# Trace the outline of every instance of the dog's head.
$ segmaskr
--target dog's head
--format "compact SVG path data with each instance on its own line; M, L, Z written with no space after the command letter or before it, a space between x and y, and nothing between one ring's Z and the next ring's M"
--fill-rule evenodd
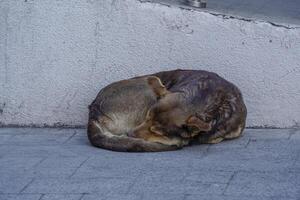
M144 135L149 133L154 134L168 136L183 136L189 137L193 136L202 131L207 131L211 128L211 124L203 121L190 113L186 109L184 97L181 93L175 93L168 91L159 78L154 76L149 76L147 79L149 85L157 97L157 101L148 111L145 121L135 129L133 135Z

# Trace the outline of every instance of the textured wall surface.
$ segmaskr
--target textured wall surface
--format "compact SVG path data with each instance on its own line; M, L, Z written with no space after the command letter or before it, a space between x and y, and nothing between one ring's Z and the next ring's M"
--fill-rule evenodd
M267 23L213 15L209 13L194 11L135 0L45 0L41 1L25 0L1 0L0 5L0 124L5 125L18 125L55 126L59 125L78 126L85 125L88 112L87 107L102 87L113 81L147 73L176 68L205 69L216 72L237 85L243 93L249 111L247 126L295 127L300 125L300 29L277 26Z

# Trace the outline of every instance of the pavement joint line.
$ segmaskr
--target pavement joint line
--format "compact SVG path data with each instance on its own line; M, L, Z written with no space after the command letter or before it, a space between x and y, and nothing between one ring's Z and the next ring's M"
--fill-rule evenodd
M203 168L203 173L218 173L217 179L205 176L203 179L194 179L196 184L200 183L209 184L223 184L221 188L218 188L219 192L213 195L218 199L222 199L226 198L231 199L235 198L240 199L261 199L265 198L288 199L292 200L297 193L297 186L292 183L298 183L297 177L300 172L298 165L300 161L300 152L296 145L299 145L299 140L294 137L300 135L299 129L289 129L284 131L274 131L275 138L271 140L269 138L273 138L272 135L268 135L266 139L262 139L269 148L262 148L263 156L258 158L257 162L265 159L265 152L267 157L270 153L269 147L274 152L281 147L286 147L286 151L278 154L274 153L274 157L270 158L270 162L263 162L261 166L267 166L273 163L276 164L276 168L269 168L257 167L248 166L240 167L239 159L244 157L238 157L234 160L238 161L232 164L224 165L226 167L221 167L211 159L206 160L206 158L217 158L226 160L235 149L229 148L224 149L225 153L229 153L223 159L223 151L214 152L214 145L205 145L198 150L192 148L188 149L181 154L180 151L171 153L161 154L163 159L170 156L176 156L176 161L168 161L165 165L163 160L158 160L163 165L162 169L157 169L162 172L171 164L175 164L177 168L177 159L189 157L186 159L192 161L183 165L179 164L178 166L181 167L183 173L174 180L175 171L170 173L170 180L166 179L169 184L177 184L181 181L183 186L189 186L189 182L187 180L187 176L192 172L188 169L202 170L202 169L198 169L198 164L203 162L199 161L204 159L208 165L217 166L217 168ZM103 189L87 191L79 191L71 188L73 187L66 186L67 189L63 191L59 190L47 190L48 192L37 189L31 191L32 187L39 183L43 184L44 180L49 180L52 184L52 180L58 179L58 186L54 185L49 187L60 187L60 184L64 183L63 179L74 180L76 183L82 179L86 179L88 184L97 182L102 180L102 178L112 179L116 180L109 184L109 185L113 187L115 182L123 182L116 179L126 179L125 184L122 184L123 192L120 193L121 196L116 196L121 199L122 195L131 197L131 193L133 198L147 199L155 196L153 190L146 190L146 193L143 197L144 188L136 190L136 187L140 187L140 181L146 181L146 186L149 182L148 178L160 178L159 184L165 179L151 173L142 173L150 170L154 170L156 165L150 163L157 161L157 158L156 154L150 154L146 156L138 157L140 156L126 154L125 157L137 159L133 164L137 162L141 158L142 163L144 161L151 162L147 165L139 166L133 166L133 169L137 169L134 176L132 176L127 180L128 174L125 176L119 175L119 170L117 174L113 173L96 173L96 177L87 178L82 176L81 172L85 173L83 170L90 165L89 161L96 159L97 160L102 162L111 155L109 151L102 152L104 156L90 155L91 151L81 147L77 149L72 148L72 150L81 151L81 148L86 153L82 154L73 166L72 171L68 173L64 178L56 175L44 175L40 176L39 173L31 173L34 172L39 172L40 168L47 162L49 158L62 158L66 157L71 158L76 158L77 156L66 154L68 155L51 155L51 152L44 151L45 153L36 155L39 151L43 151L44 145L35 146L35 149L28 149L25 147L20 147L23 153L14 155L12 157L5 155L6 146L11 144L11 148L14 148L14 144L10 143L6 145L0 145L4 151L4 154L0 154L0 159L3 158L5 159L9 157L17 162L15 166L11 166L14 171L21 169L24 170L25 177L23 177L23 174L16 176L14 174L12 178L7 185L4 181L3 186L4 190L0 194L3 195L20 195L21 199L25 195L29 194L35 196L32 198L40 199L40 200L51 197L47 194L55 195L53 196L64 199L68 197L63 195L74 195L76 200L81 200L86 198L90 198L90 195L106 200L110 200L111 192L106 194ZM249 187L244 183L240 183L240 177L244 176L245 173L250 180L254 177L258 177L254 180L262 180L265 176L272 178L267 178L266 183L272 184L273 177L291 177L289 178L283 178L284 181L283 186L292 186L288 189L292 193L281 193L274 188L268 189L267 185L260 188L258 193L250 193L249 191L256 187L255 182L251 182ZM240 145L239 150L245 150L241 152L241 156L250 154L249 147L256 149L255 141L261 141L259 133L263 134L265 132L257 132L253 136L245 138L243 141L232 144L235 145ZM201 194L205 199L208 195L196 193L191 193L187 191L183 191L180 195L179 199L184 200L191 198L201 199ZM28 151L34 151L34 155L30 155L30 158L35 158L28 168L27 165L28 161L22 154ZM115 153L116 157L111 159L112 163L122 164L124 154ZM170 192L161 191L157 191L157 195L161 197L169 197ZM245 194L238 191L236 191L235 185L243 186L242 191L245 190ZM54 148L60 148L59 152L66 150L60 143L59 146L55 145ZM69 164L67 159L61 159L62 164ZM20 186L16 192L14 188L15 187L14 183L18 183ZM274 145L274 140L280 142L280 146ZM11 172L9 168L3 170L0 172ZM249 141L250 144L247 149L243 149ZM270 191L267 192L262 192L265 187ZM68 133L68 137L72 136L73 131ZM20 182L17 178L25 178L25 179ZM285 159L287 154L290 158L289 160ZM46 171L48 166L41 169ZM118 161L118 157L122 157L121 161ZM267 131L266 134L271 134L272 132ZM290 135L290 142L287 140ZM28 137L23 139L28 141ZM6 188L12 189L14 190L6 190ZM50 151L56 151L51 148ZM63 171L60 167L58 170ZM129 173L133 173L131 169ZM257 148L260 150L261 146ZM287 182L291 179L293 181ZM146 195L148 191L150 194ZM257 151L253 151L254 154Z
M74 171L69 177L69 178L73 178L71 177L74 176L80 167L89 159L91 158L89 157L83 161Z
M199 159L201 160L206 157L208 156L210 148L212 144L209 144L206 148L203 153L203 156ZM200 145L201 145L201 144L200 143Z
M33 184L33 182L35 179L36 178L31 178L33 179L20 190L19 194L23 193L29 186L32 182Z
M225 194L228 187L229 187L230 183L233 179L234 177L238 172L239 171L237 171L233 172L233 173L226 184L226 185L223 192L222 193L223 196Z
M40 198L37 200L42 200L42 199L45 195L46 194L41 194Z
M89 193L82 193L82 194L79 198L78 200L82 200L85 195Z
M69 141L77 134L75 130L74 132L69 138L65 140L62 144L65 144Z
M247 148L251 141L251 138L248 138L248 140L245 146L245 148Z
M298 129L290 129L289 131L289 135L288 140L290 140L293 135L296 134L297 130Z
M38 163L33 166L33 168L34 168L38 167L41 163L47 159L47 157L43 157L45 158L41 158L41 159Z
M299 158L298 160L297 158L293 161L292 165L295 166L298 161L299 160L300 160ZM289 171L288 171L288 173L294 173ZM295 171L297 171L296 169ZM300 171L300 170L299 169L299 171Z
M191 195L189 194L184 194L183 199L181 200L185 200Z

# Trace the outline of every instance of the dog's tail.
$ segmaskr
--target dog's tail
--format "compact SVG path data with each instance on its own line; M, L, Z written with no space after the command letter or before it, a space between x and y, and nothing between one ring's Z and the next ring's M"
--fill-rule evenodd
M114 135L104 128L101 125L98 121L91 119L90 119L88 123L87 133L88 135L89 140L93 146L94 146L114 151L127 152L149 152L170 151L182 148L176 145L167 145L159 143L153 142L149 142L138 138L134 138L126 136L120 136Z

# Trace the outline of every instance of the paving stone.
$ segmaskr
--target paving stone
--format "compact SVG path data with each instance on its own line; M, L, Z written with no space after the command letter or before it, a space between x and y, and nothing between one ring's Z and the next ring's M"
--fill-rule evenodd
M122 168L121 164L120 166L116 166L115 168L92 167L83 167L79 168L76 172L72 177L75 178L87 179L94 178L112 178L116 177L119 178L134 179L139 174L140 170L140 169L132 167L133 168Z
M62 169L56 168L36 168L38 169L34 169L26 171L24 174L26 177L26 175L30 177L39 178L66 178L70 177L75 173L77 169L75 168L60 168Z
M15 158L7 157L3 157L5 158L0 158L0 170L5 170L14 169L19 170L17 169L27 170L32 168L42 161L42 158L23 158L21 157L17 159Z
M75 136L69 139L69 140L64 143L67 145L90 145L90 143L87 137L88 136Z
M53 134L56 135L72 135L78 133L76 132L80 132L80 129L64 128L28 128L24 127L26 128L0 128L0 135L40 135L38 136L45 135Z
M52 157L44 160L40 163L34 169L24 172L25 175L33 177L37 177L41 178L42 177L51 178L58 177L63 178L71 177L76 171L79 167L87 158L81 157L65 157L67 158L59 157Z
M41 195L39 194L0 194L0 199L3 200L40 200Z
M299 197L300 187L299 189L300 181L300 174L298 173L280 172L282 173L270 173L266 172L262 173L252 172L238 172L233 178L225 192L226 195L233 195L233 196L237 195L242 196L242 195L249 196L260 196L284 198L286 197L295 198Z
M186 160L191 159L202 159L206 154L207 150L210 146L211 145L201 144L203 145L198 145L188 146L180 150L176 151L160 152L153 153L149 154L154 158L154 161L163 160L166 162L169 160L175 161L174 160L180 161L181 159L182 163L186 158Z
M247 149L252 150L250 151L259 150L267 152L273 152L279 157L287 157L294 160L297 155L298 152L300 152L300 146L298 142L293 140L270 140L272 141L265 140L251 139L247 147Z
M27 178L66 178L70 177L74 174L77 169L75 168L64 168L60 169L52 168L38 168L28 169L30 170L11 168L13 169L5 169L7 170L1 169L0 172L1 176L5 178L16 178L20 177Z
M16 133L13 138L12 138L6 143L8 144L21 145L50 145L61 144L67 141L73 136L76 134L76 129L63 129L43 128L36 128L32 129L28 128L23 128L21 132L20 130L17 135Z
M40 163L37 167L40 168L54 168L59 170L65 168L75 168L79 167L82 163L88 159L87 157L49 157L51 158L47 158Z
M289 140L288 139L282 140L266 140L254 139L250 139L249 143L247 146L248 149L259 149L268 151L271 150L275 150L278 152L288 151L298 149L297 145L296 147L297 141Z
M23 134L24 132L24 128L0 128L0 135L11 135L15 136L13 135Z
M140 200L142 199L142 195L140 194L141 195L127 194L116 194L100 195L96 195L88 194L83 196L82 200Z
M222 194L226 188L226 184L214 183L203 183L195 181L183 182L165 182L155 181L149 182L148 180L140 179L130 188L132 189L128 192L131 193L141 193L149 195L152 194L208 194Z
M11 145L7 144L8 145L0 145L0 157L19 158L27 158L32 157L36 158L55 157L74 157L78 156L78 149L75 150L73 146L73 149L72 149L62 145L58 146L54 145L49 146L45 145L33 145L21 146L10 144Z
M129 187L132 183L128 180L124 179L109 178L83 179L63 179L52 178L48 179L35 179L22 193L46 193L69 194L96 193L104 194L113 193L125 193L128 191Z
M209 170L200 170L202 169L196 170L197 169L189 171L189 174L185 177L185 181L187 182L191 181L205 183L224 183L224 184L228 183L232 176L233 176L234 172L223 171Z
M185 195L183 194L174 194L170 193L172 194L144 194L142 200L181 200L185 199Z
M63 148L64 150L69 152L76 156L92 157L93 156L99 157L111 155L113 156L115 152L114 152L107 150L95 147L88 143L89 144L81 145L67 144L63 144Z
M139 155L135 154L131 154L117 153L112 156L94 156L87 160L76 172L73 177L76 178L82 177L80 178L115 177L119 177L124 178L131 179L139 175L143 171L148 170L151 165L152 159L146 160L148 159L143 158L142 154Z
M17 135L12 138L8 141L7 140L7 144L18 145L31 145L29 146L36 145L51 145L62 144L68 140L71 135L65 135L43 134L39 135L33 134L24 134L20 135Z
M238 170L251 171L280 171L285 170L292 167L294 162L290 155L286 154L288 152L284 152L282 155L275 147L272 151L268 150L251 148L251 149L246 148L233 151L232 150L216 149L209 149L207 156L200 160L192 160L192 168L201 170L202 169L210 169L222 171L234 171Z
M198 145L190 146L178 151L150 153L126 153L109 151L91 146L87 138L85 129L33 129L29 128L13 129L0 128L0 199L40 199L77 199L123 199L164 200L223 199L234 200L241 199L250 200L255 199L278 200L282 199L289 200L299 200L300 160L300 141L298 136L300 131L296 130L266 129L246 129L244 136L238 139L227 141L214 145Z
M113 152L99 152L99 154L91 157L90 158L85 164L86 166L101 167L111 167L111 168L115 167L119 168L121 163L124 167L136 167L149 166L153 161L153 157L149 154L137 153L133 153Z
M142 169L144 170L140 172L142 173L136 174L138 175L138 179L143 180L143 182L164 182L168 183L173 182L183 182L186 177L188 173L188 172L184 167L184 169L172 167L172 168L167 169L163 168L154 169L148 168Z
M76 135L74 136L83 136L87 137L87 129L83 128L79 129L81 128L75 129L76 131Z
M6 144L6 143L10 141L8 140L10 140L15 136L13 135L1 135L0 133L0 145L2 144Z
M187 195L184 200L298 200L297 198L293 198L281 197L283 198L278 197L274 197L256 196L247 196L243 195L241 196L223 195L205 195Z
M65 136L69 136L76 135L77 131L77 129L67 128L23 128L22 131L23 134L28 135L35 135L39 136L48 135Z
M258 140L264 139L267 140L274 140L283 139L287 139L290 137L290 133L291 129L246 129L245 132L245 134L247 137L254 138Z
M292 172L294 170L295 171L299 173L300 173L300 152L299 152L297 157L293 164L293 166L291 168Z
M13 177L6 177L0 176L0 194L15 194L21 192L25 187L26 186L32 181L32 178Z
M2 169L0 169L1 178L9 179L10 178L20 178L18 177L27 178L34 178L31 176L27 176L26 171L27 171L26 169L14 168L10 167L12 168Z
M44 194L40 200L80 200L83 195L81 194L77 195L79 194L46 194L45 196Z
M104 195L102 194L103 195L93 194L84 194L82 198L79 200L104 200L105 198L105 193Z
M292 140L300 140L300 130L293 130L293 134L292 132L290 138Z

